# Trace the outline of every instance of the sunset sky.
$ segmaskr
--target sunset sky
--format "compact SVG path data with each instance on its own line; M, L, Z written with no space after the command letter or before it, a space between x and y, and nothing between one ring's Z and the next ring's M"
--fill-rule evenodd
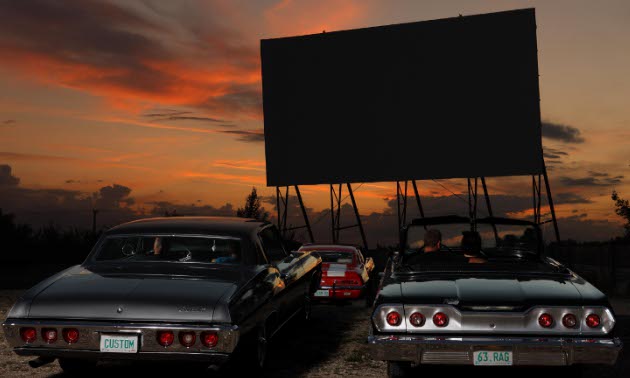
M564 239L605 239L621 234L620 220L614 213L611 191L615 188L623 198L630 198L630 22L630 2L626 1L182 1L81 1L71 2L43 1L0 1L0 207L24 221L45 223L51 220L67 225L90 226L90 208L101 208L104 223L175 209L182 213L231 214L254 185L265 196L275 195L275 188L266 188L259 44L260 39L434 19L529 7L536 7L544 149ZM391 220L395 183L357 184L356 201L374 231L380 219ZM512 215L526 215L531 206L530 178L490 179L490 193L498 195L499 207ZM465 180L445 180L437 182L419 182L430 211L452 208L441 203L459 203L452 194L465 192ZM326 186L302 187L302 194L314 218L323 217L329 200Z

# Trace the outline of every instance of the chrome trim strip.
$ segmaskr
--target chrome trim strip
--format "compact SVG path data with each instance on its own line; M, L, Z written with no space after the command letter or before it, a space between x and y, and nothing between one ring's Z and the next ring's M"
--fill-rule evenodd
M100 351L100 334L138 334L140 344L139 352L172 352L195 353L231 353L235 349L239 339L239 327L231 325L214 325L171 323L148 323L126 322L115 323L109 322L83 321L40 320L34 319L8 319L3 325L5 337L11 347L20 349L41 348L55 350L63 349L76 350ZM218 333L219 339L216 347L210 348L204 347L199 338L202 331L214 331ZM175 334L175 339L172 345L164 347L157 343L157 330L172 330ZM195 331L197 338L194 345L188 348L183 346L178 341L178 331ZM69 344L64 341L60 331L64 328L78 328L80 336L79 341L74 344ZM19 329L23 327L34 327L37 331L37 338L35 342L27 344L20 338ZM45 343L41 337L41 328L56 328L59 336L56 342L52 344Z
M589 336L602 336L608 334L614 328L615 322L614 316L608 308L596 306L536 306L521 312L489 311L462 311L451 305L416 305L384 304L377 307L372 317L373 324L379 332L401 332L431 334L472 334L535 334ZM385 322L385 314L395 308L404 310L404 320L400 326L394 328ZM562 323L562 317L569 312L575 315L580 323L574 328L566 328ZM432 317L438 312L443 312L450 318L446 327L437 327L432 321ZM423 314L426 320L422 327L413 327L408 320L413 312L419 312ZM586 316L593 313L599 315L601 320L600 326L593 329L586 326L585 321ZM542 313L549 313L554 319L553 325L549 328L545 328L539 325L538 318Z

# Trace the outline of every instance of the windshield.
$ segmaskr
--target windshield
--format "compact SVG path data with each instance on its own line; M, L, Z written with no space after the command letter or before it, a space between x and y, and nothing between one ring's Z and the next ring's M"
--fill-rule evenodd
M103 242L94 257L96 261L104 262L121 261L135 262L139 261L146 262L179 262L234 264L241 263L241 240L232 237L190 236L186 235L178 236L150 235L125 235L123 236L108 236Z
M488 269L492 266L517 262L521 263L525 260L534 262L539 260L539 234L534 226L524 225L506 225L496 224L496 233L491 224L478 224L475 231L471 231L470 224L458 224L432 225L426 227L418 225L409 226L407 233L407 247L402 251L401 266L408 270L415 270L420 266L434 266L438 265L446 267L479 265L474 269Z
M477 232L481 243L480 246L483 253L497 257L514 255L520 252L527 252L538 253L539 243L538 236L536 231L533 226L510 225L496 225L497 234L495 235L494 231L491 225L487 224L479 224L477 227ZM446 250L458 250L462 251L471 248L469 240L477 236L471 237L470 224L448 224L446 225L437 225L427 226L426 230L423 226L410 226L408 230L407 239L407 249L424 249L425 237L427 230L437 230L441 235L441 249Z
M347 252L325 251L315 251L321 258L323 263L330 263L349 264L353 263L354 254L351 252Z

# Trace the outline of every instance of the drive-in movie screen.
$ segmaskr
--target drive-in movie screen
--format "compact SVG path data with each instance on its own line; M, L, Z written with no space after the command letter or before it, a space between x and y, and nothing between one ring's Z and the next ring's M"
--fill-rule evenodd
M597 2L585 0L261 0L82 0L0 0L0 377L358 377L630 377L630 27L630 1Z

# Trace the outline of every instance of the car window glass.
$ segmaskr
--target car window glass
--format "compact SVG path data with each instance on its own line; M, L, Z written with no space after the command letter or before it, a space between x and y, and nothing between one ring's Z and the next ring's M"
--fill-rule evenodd
M106 238L95 255L95 261L114 261L137 262L153 261L172 262L188 262L233 264L240 263L242 252L240 240L231 238L211 237L183 236L139 235L132 235L128 236L110 236Z
M279 234L271 227L270 227L263 230L260 234L261 241L268 259L273 262L279 262L287 257L282 241Z

